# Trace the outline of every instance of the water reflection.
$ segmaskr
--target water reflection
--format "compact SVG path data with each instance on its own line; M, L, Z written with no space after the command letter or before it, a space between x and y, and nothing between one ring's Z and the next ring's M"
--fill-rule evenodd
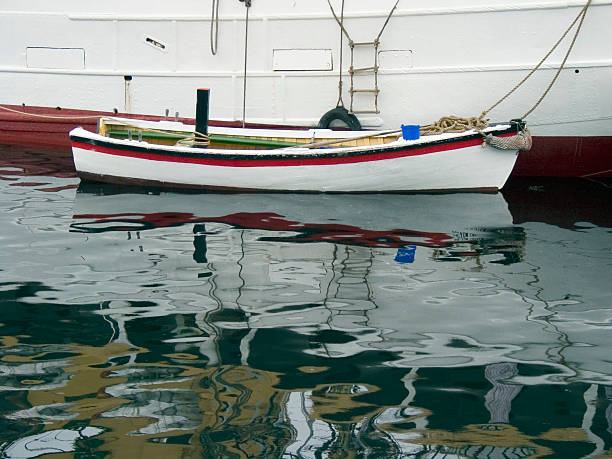
M346 196L142 193L107 187L81 188L74 198L67 189L41 197L33 191L14 191L0 221L11 262L2 262L0 274L0 320L3 345L0 349L0 438L5 456L18 458L26 446L40 444L77 454L113 454L215 457L346 457L348 453L361 457L539 457L553 453L560 457L603 457L612 443L611 371L607 348L611 314L606 278L611 258L609 228L576 220L568 225L554 225L519 216L526 203L498 194Z

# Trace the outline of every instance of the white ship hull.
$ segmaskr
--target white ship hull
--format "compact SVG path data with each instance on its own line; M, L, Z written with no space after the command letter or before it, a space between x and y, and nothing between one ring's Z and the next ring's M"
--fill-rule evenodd
M195 108L193 96L197 87L211 87L213 96L212 119L242 119L245 22L244 2L221 2L219 13L217 55L211 53L211 2L150 3L145 1L92 3L62 0L25 7L21 2L5 2L0 12L3 43L0 70L0 103L155 114L170 113L193 117ZM422 1L400 2L379 40L379 113L358 115L364 127L396 127L403 123L429 122L449 114L476 116L502 96L542 58L583 7L586 1L552 2L481 0L466 5L456 1ZM250 9L245 116L251 122L314 125L338 100L340 30L325 0L254 1ZM612 1L594 1L567 66L548 98L529 121L536 135L607 135L612 125L612 92L604 90L612 79L612 58L607 48L611 37ZM396 0L370 2L353 0L345 4L345 28L354 42L374 41ZM519 117L533 105L551 79L570 41L566 39L531 83L491 114L496 119ZM350 52L346 37L343 41L344 102L348 106ZM363 46L355 49L355 68L373 64L373 47ZM373 95L356 93L354 110L373 110ZM371 75L355 76L355 87L372 88ZM331 2L339 15L340 1Z

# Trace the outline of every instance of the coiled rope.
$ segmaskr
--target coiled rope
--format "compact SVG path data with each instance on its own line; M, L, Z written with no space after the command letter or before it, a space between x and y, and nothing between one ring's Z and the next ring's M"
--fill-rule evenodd
M480 131L488 127L489 122L481 118L475 117L466 118L455 116L446 116L431 124L420 127L420 131L421 135L435 135L447 132L463 132L474 129L475 130Z
M196 131L193 135L184 138L177 141L175 145L180 146L188 146L205 147L209 146L211 141L209 136L203 134Z

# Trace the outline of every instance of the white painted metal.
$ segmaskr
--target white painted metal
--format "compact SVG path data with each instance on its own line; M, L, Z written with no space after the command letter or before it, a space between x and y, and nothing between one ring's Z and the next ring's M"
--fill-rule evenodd
M209 42L211 5L210 1L152 2L146 0L91 2L73 0L29 1L5 0L0 7L0 103L52 106L152 114L175 113L193 117L195 109L195 92L198 87L212 88L211 119L242 119L242 76L245 6L239 1L221 3L218 54L212 55ZM471 0L468 5L458 0L408 0L401 2L380 40L380 115L360 118L365 127L397 128L402 123L426 124L448 114L467 116L478 115L511 88L548 51L587 0L558 1L504 0ZM322 114L336 105L339 69L339 29L325 0L254 0L249 17L249 77L246 105L247 121L315 125ZM571 58L553 91L528 121L534 135L608 135L612 129L612 91L607 90L612 79L612 59L608 50L612 37L612 0L594 0ZM352 0L345 5L346 28L356 42L375 38L395 0ZM494 119L512 119L527 111L543 91L561 61L567 43L551 56L550 61L529 84L489 115ZM85 50L85 68L47 68L27 66L26 50L33 47L74 48ZM274 49L331 50L331 70L293 70L284 64L275 68ZM345 39L343 74L347 76L349 50ZM126 90L125 74L133 77ZM340 0L331 0L338 12Z
M331 49L273 49L273 63L272 67L273 71L326 71L333 70L333 61Z
M64 48L42 47L28 47L26 50L26 64L28 68L63 69L81 69L85 68L85 50L81 48Z
M479 145L471 147L422 155L349 164L261 167L228 167L142 159L101 153L73 146L74 163L78 172L106 176L194 186L223 187L283 191L351 192L486 189L501 189L511 172L517 157L517 151L504 151L486 146ZM190 153L228 154L245 154L255 158L268 153L254 150L236 151L153 145L141 141L110 139L78 128L70 132L75 136L120 145L146 148L150 150ZM473 130L463 134L444 134L412 141L399 140L391 144L365 147L349 147L338 149L345 151L382 150L394 145L425 144L436 140L461 137L474 134ZM312 154L313 150L302 148L289 148L284 150L289 154Z

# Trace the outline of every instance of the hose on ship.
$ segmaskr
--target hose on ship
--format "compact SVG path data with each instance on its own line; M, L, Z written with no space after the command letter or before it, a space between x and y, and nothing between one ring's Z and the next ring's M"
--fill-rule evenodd
M212 0L212 7L210 29L210 41L211 52L214 56L217 54L218 44L218 38L219 16L219 0Z

